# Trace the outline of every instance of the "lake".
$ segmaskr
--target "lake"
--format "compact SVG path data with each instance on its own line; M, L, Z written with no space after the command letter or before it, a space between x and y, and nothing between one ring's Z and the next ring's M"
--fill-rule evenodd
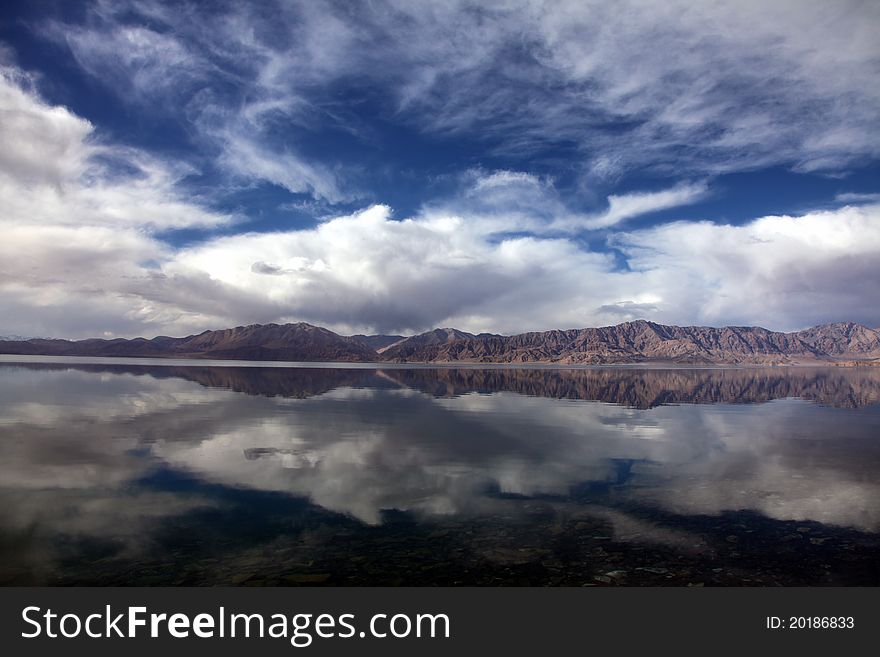
M241 364L137 360L126 361L5 357L0 360L0 584L9 585L457 585L675 586L880 585L880 368L650 369L639 368L462 367Z

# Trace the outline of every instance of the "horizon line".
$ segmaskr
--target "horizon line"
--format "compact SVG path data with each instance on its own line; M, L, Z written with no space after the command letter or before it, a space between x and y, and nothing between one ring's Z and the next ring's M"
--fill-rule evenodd
M863 323L849 320L826 322L791 331L783 331L771 329L758 325L732 324L719 325L681 324L665 324L651 320L640 318L618 323L600 326L586 326L525 331L514 333L496 333L486 332L474 333L450 326L436 327L409 335L390 333L365 333L343 334L323 326L304 321L279 323L275 322L244 324L213 329L206 329L198 333L193 333L183 336L174 336L161 334L148 338L142 335L130 338L122 337L97 337L75 338L45 337L35 336L27 337L19 335L0 336L0 342L27 342L37 340L74 342L91 341L104 341L109 342L118 340L131 341L141 340L149 341L161 338L182 339L210 333L258 327L303 325L327 331L341 337L355 338L357 336L367 337L378 336L398 336L404 339L415 337L436 331L456 331L476 338L481 336L510 337L539 333L610 329L630 324L642 323L669 328L732 329L758 329L772 333L790 335L817 328L839 325L851 325L874 331L880 331L880 327L873 327Z

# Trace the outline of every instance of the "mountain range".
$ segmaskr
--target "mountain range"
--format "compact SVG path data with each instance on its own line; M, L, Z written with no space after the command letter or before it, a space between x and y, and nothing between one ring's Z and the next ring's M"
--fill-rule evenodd
M757 327L678 327L639 320L606 327L531 332L509 336L484 333L475 335L452 328L439 328L415 336L385 335L341 336L327 329L304 323L253 325L211 331L180 338L90 339L82 340L42 339L0 340L0 353L26 355L237 359L269 361L433 363L491 363L614 364L637 363L775 365L854 362L880 364L880 329L849 322L827 324L788 334Z

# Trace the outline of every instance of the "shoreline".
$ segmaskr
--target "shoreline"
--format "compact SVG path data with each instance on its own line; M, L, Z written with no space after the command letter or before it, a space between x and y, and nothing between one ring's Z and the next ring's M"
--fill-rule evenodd
M619 363L594 363L527 362L419 361L400 362L386 361L291 361L176 357L80 356L0 354L0 364L31 363L85 364L178 366L193 367L225 367L329 369L553 369L587 370L594 369L684 369L692 370L729 369L832 368L880 367L880 361L827 361L780 363L686 363L666 361L650 361Z

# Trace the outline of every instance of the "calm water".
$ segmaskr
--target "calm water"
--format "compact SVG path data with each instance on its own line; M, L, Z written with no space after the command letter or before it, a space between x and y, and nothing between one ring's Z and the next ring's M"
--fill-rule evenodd
M374 584L689 585L879 585L880 577L880 369L600 369L243 367L161 364L12 363L0 361L0 584L120 584L369 585Z

